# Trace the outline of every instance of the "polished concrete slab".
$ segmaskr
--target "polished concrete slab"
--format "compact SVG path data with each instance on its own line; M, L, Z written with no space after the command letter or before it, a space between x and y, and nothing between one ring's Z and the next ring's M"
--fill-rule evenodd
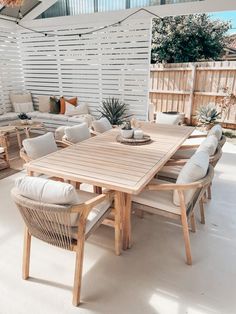
M132 220L133 234L133 248L122 253L121 257L116 257L113 252L113 229L103 226L86 242L82 288L82 305L76 309L71 305L74 264L74 254L45 244L35 239L32 244L30 280L26 281L21 279L22 244L23 238L23 224L21 218L10 197L10 191L14 184L14 179L24 174L19 173L0 181L0 314L68 314L72 313L131 314L236 314L236 308L236 146L227 143L224 148L224 154L216 169L213 187L213 199L207 204L206 213L206 225L201 225L198 218L197 223L197 234L191 234L191 240L193 259L193 266L187 266L185 262L184 247L182 231L179 225L172 221L152 215L145 215L143 219L133 216Z

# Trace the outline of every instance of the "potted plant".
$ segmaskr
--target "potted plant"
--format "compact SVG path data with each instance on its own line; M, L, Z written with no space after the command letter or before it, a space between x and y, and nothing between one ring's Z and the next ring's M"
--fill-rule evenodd
M121 136L124 138L128 139L133 137L134 130L133 130L131 126L131 122L130 121L126 121L123 125L121 131Z
M20 113L18 116L18 117L21 121L22 124L28 124L29 122L30 119L31 121L31 117L30 117L25 113Z
M106 117L113 126L115 125L117 126L121 125L131 116L128 112L128 104L122 102L118 99L113 97L112 98L108 98L102 101L102 105L96 110L101 114L101 117Z
M204 128L204 130L208 130L212 128L213 125L217 123L217 119L221 118L220 117L220 112L218 112L214 104L209 104L208 105L202 106L198 109L196 113L196 117L198 122L198 126L200 126Z

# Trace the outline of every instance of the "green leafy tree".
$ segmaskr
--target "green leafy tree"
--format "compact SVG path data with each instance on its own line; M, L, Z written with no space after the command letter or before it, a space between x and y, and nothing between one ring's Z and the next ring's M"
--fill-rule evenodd
M153 19L152 44L152 63L161 62L175 63L182 62L194 62L204 60L215 60L220 57L227 42L226 34L230 27L231 26L229 22L225 22L218 20L212 20L208 14L195 14L193 15L170 17L166 17L162 19Z

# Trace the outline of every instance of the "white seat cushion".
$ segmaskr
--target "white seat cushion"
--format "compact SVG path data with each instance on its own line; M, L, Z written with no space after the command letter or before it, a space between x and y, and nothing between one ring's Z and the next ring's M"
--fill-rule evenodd
M65 139L72 143L78 143L91 137L90 132L88 127L86 123L84 123L74 126L65 128Z
M0 147L0 154L4 153L4 151L5 151L3 147Z
M160 112L157 112L156 115L156 123L161 124L178 125L180 122L181 118L179 114L168 114Z
M112 129L112 125L111 124L107 118L104 117L99 120L93 121L92 125L95 131L95 132L102 133L103 133L111 129Z
M15 181L15 185L19 194L25 197L40 203L59 205L71 205L82 204L91 199L97 196L97 194L79 190L80 191L76 191L74 187L71 185L63 182L55 181L40 177L31 177L27 176L18 179ZM112 201L106 200L95 206L89 214L87 219L86 232L88 232L93 226L104 214L109 208ZM70 222L71 226L78 226L79 214L77 213L70 213Z
M18 119L18 114L14 112L7 112L9 113L4 113L4 114L0 116L0 121L3 122L14 121Z
M158 209L175 214L181 215L180 214L181 212L180 207L173 204L173 192L174 191L171 190L167 191L144 191L139 194L132 197L132 201L137 203L151 207L149 211L153 213L155 213L155 208ZM154 184L167 184L170 182L168 182L161 180L154 179L149 183Z
M32 159L36 159L57 151L57 146L54 138L53 133L50 132L43 135L33 138L23 140L22 144L27 155Z
M176 184L186 184L195 182L205 177L206 176L209 165L209 154L205 151L201 151L195 153L182 168L177 179ZM190 190L186 190L184 193L185 199L185 204L187 205L192 199L196 192L195 188ZM179 196L178 191L174 191L173 197L173 201L176 206L179 206L180 204Z
M220 125L221 124L218 124L216 125L210 129L209 133L208 131L208 136L213 135L215 135L217 137L218 141L221 139L223 133L222 128Z

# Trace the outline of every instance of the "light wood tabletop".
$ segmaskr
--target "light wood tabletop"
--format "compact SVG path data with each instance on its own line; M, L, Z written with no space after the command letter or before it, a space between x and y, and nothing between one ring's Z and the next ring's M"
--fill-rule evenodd
M125 145L117 142L116 138L119 134L119 129L115 129L89 139L26 164L26 168L29 174L33 175L35 173L58 177L77 182L88 183L95 186L104 187L116 191L115 204L122 210L123 216L123 248L127 248L130 246L131 228L130 222L131 202L131 195L139 193L171 157L194 130L193 127L162 125L147 123L143 123L142 126L144 133L150 135L152 140L150 144L139 146L135 146Z

